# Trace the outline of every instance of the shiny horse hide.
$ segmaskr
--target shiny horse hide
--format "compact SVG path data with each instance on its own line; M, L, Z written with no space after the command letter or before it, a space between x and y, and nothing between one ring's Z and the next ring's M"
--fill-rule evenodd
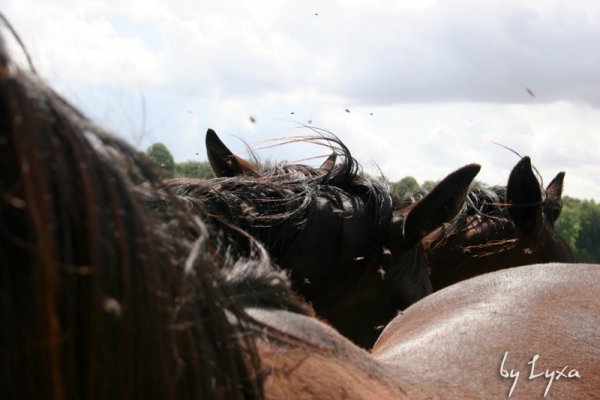
M597 344L600 339L600 265L566 264L540 264L498 271L461 282L433 294L414 304L388 324L370 353L359 349L334 330L315 319L279 310L249 309L249 313L266 324L303 339L301 344L284 346L259 341L263 363L271 368L265 383L265 391L271 399L299 398L308 399L502 399L596 399L600 388L600 349Z

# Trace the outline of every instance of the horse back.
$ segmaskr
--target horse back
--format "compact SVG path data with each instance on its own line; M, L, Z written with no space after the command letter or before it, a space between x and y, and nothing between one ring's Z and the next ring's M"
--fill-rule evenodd
M431 382L440 393L454 393L459 397L494 398L507 396L512 388L511 398L541 398L546 391L546 398L592 398L598 394L593 390L600 385L600 274L600 265L578 264L539 264L504 270L474 278L435 293L410 307L388 325L373 348L373 355L378 359L395 365L402 378Z

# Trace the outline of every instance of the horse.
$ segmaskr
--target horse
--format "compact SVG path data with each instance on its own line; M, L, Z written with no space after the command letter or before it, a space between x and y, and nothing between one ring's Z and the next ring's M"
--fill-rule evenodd
M498 271L479 276L436 292L414 304L388 324L370 352L361 351L329 327L315 319L279 310L249 310L252 315L272 327L282 327L288 333L297 335L320 350L312 354L301 345L289 346L268 345L261 353L262 360L270 366L273 372L265 381L265 391L274 398L333 399L436 399L459 398L464 399L501 398L530 399L541 398L555 399L562 398L595 399L600 388L600 349L597 345L600 335L597 328L600 318L600 303L598 292L600 281L600 265L560 264L539 264Z
M285 274L270 267L268 259L231 259L217 252L217 236L201 223L190 219L184 206L173 200L167 212L169 223L143 206L142 189L135 186L140 175L150 182L143 190L168 196L150 165L133 148L96 125L40 80L39 76L15 67L0 37L0 383L2 398L166 398L263 399L260 359L251 332L261 332L262 327L247 315L242 305L283 304L294 312L309 313L309 306L294 300ZM181 239L181 232L197 232L197 241ZM259 334L271 338L283 337L276 334ZM260 282L254 276L265 269Z
M567 243L554 228L555 222L559 216L562 208L561 197L565 172L558 173L544 191L533 171L530 158L526 156L517 163L511 172L506 187L496 187L488 188L476 187L470 190L464 208L452 222L430 234L423 241L433 289L438 290L452 284L476 275L505 268L537 263L560 262L571 263L575 261L573 254Z
M210 128L206 139L208 158L216 177L210 180L192 179L175 179L165 183L172 193L189 204L190 211L209 224L225 231L231 247L246 255L244 233L253 236L266 247L275 263L290 272L293 288L311 303L318 316L325 319L344 335L363 347L372 346L379 332L377 328L382 327L403 309L431 292L431 288L420 242L425 235L453 217L462 207L470 183L479 170L479 165L471 164L457 170L441 182L428 196L406 208L396 208L389 188L383 180L361 174L358 164L344 144L335 137L311 137L303 140L324 141L335 150L319 168L296 164L274 164L260 169L232 153ZM150 202L152 208L169 207L166 203Z
M79 398L342 399L496 398L511 395L515 398L596 398L599 386L600 265L535 265L489 273L436 292L409 307L386 327L370 354L318 319L292 291L287 275L273 265L267 252L255 241L254 259L239 258L220 243L220 233L188 213L188 205L173 196L168 209L153 210L146 207L146 198L172 196L140 153L87 118L35 76L16 68L0 43L0 344L0 385L4 398ZM136 185L141 176L148 184Z

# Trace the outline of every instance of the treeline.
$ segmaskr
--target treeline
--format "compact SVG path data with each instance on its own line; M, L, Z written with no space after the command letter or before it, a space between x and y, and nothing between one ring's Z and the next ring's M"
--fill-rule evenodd
M593 200L582 200L569 197L563 197L563 206L561 214L556 223L556 230L567 242L573 251L578 262L600 263L600 205ZM190 161L175 163L173 156L166 146L161 143L155 143L147 149L145 153L156 166L165 178L191 177L196 178L212 178L213 174L208 162ZM413 177L409 176L395 182L390 182L391 190L401 198L406 198L422 191L427 192L435 186L436 181L426 181L421 184Z
M155 165L163 177L168 178L178 178L182 177L199 178L210 178L214 177L213 173L208 162L206 161L201 162L197 161L187 161L179 163L176 163L169 149L163 143L155 143L146 150L145 154Z
M562 210L556 225L556 229L567 242L573 250L578 262L595 263L600 263L600 205L593 200L582 200L569 197L563 197L563 205Z

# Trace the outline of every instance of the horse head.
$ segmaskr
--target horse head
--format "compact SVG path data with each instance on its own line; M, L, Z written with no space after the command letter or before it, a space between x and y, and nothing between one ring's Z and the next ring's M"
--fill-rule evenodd
M561 198L564 175L561 171L544 190L536 178L529 157L523 157L515 166L511 172L507 186L488 189L474 188L469 195L466 208L451 226L437 231L424 241L431 272L431 280L435 290L476 275L505 268L528 264L560 261L565 262L574 262L574 256L564 240L554 229L554 224L560 213L562 206Z

